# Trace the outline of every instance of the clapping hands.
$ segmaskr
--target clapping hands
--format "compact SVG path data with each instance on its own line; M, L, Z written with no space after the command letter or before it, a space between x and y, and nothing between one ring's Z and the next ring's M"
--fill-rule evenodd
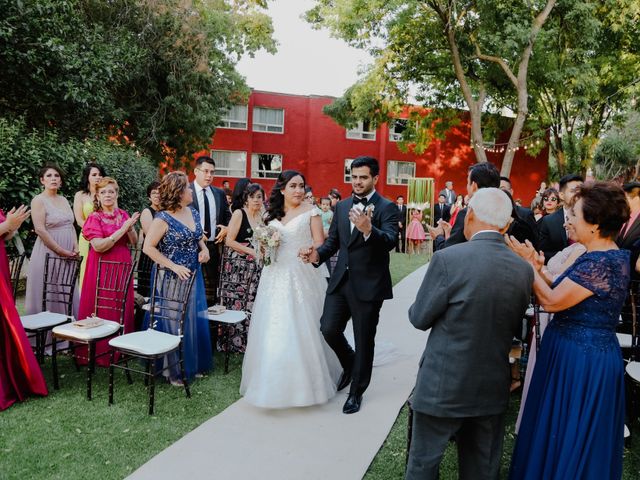
M10 230L14 231L18 229L25 220L29 217L31 212L27 206L22 205L18 208L14 207L6 213L6 223Z
M525 240L525 243L521 243L513 236L506 234L504 235L505 241L509 248L533 266L535 270L540 271L544 265L545 258L543 251L537 252L529 240Z

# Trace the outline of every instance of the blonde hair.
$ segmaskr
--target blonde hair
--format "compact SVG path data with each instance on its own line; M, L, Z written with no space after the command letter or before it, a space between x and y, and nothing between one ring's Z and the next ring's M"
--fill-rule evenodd
M99 200L98 194L101 189L109 185L114 185L117 194L119 190L119 187L117 182L114 178L110 177L103 177L96 185L96 191L93 202L94 206L94 211L98 212L102 210L102 206Z

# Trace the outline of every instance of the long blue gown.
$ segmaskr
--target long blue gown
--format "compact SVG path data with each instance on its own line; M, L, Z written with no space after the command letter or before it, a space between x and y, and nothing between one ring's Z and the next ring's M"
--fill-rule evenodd
M620 347L615 335L615 330L625 298L630 276L629 252L624 250L586 252L561 276L554 282L554 287L568 277L594 294L573 307L557 313L545 331L524 410L523 418L512 458L510 479L544 480L589 479L620 479L622 472L624 413L624 368Z
M190 380L197 374L211 370L213 362L204 284L200 265L198 261L199 241L202 237L203 233L198 212L189 206L197 228L193 231L165 211L158 212L155 217L160 219L167 223L168 229L158 245L158 250L173 262L188 268L196 275L188 304L184 325L183 338L184 363L186 376ZM157 330L177 334L177 322L160 321ZM179 369L176 365L170 370L169 375L171 381L181 379ZM166 364L174 364L177 359L177 353L167 355Z

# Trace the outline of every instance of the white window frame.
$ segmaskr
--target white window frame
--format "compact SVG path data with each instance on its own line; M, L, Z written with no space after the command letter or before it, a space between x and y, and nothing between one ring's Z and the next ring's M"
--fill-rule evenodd
M346 129L346 138L350 139L359 140L376 141L376 129L372 130L365 130L365 126L364 121L359 121L354 129ZM368 122L371 129L370 123Z
M352 163L354 159L352 158L348 158L344 160L344 183L349 184L351 184L351 174L350 176L351 170L351 163ZM347 174L347 170L348 168L348 172Z
M217 176L235 178L244 178L246 175L247 151L216 150L210 150L210 155L215 163L215 172ZM222 160L218 154L240 154L243 158L243 170L230 168L228 165L224 166L222 164ZM235 174L230 172L237 172Z
M258 106L254 106L253 110L252 121L252 128L254 132L268 133L277 134L284 134L285 112L284 108L275 108ZM282 111L282 125L277 124L256 122L256 109L263 110L267 110Z
M239 130L247 130L248 126L248 105L233 105L225 112L221 118L219 123L218 128L234 129ZM235 117L230 115L233 111L234 113L243 112L239 117Z
M406 119L394 119L393 121L388 123L389 129L389 141L392 142L398 142L402 141L402 133L396 133L395 131L395 127L397 122L401 121L405 122L405 131L406 129L406 123L409 121Z
M274 153L251 153L251 178L268 179L276 179L282 171L283 165L283 155ZM259 170L259 155L271 155L275 157L280 157L279 160L280 164L279 169L273 169L273 164L271 170Z
M414 178L416 171L416 162L397 160L387 160L387 185L407 185L410 178ZM408 164L413 166L413 171L411 175L407 176L403 174L399 176L390 177L392 163L393 164ZM395 170L397 171L397 167Z

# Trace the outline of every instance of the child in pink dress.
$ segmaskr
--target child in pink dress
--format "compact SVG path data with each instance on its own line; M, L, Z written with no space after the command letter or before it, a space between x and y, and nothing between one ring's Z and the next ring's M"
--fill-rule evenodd
M411 209L411 220L406 231L406 237L408 241L408 253L419 253L421 248L422 242L426 240L426 234L422 222L423 217L420 209Z

